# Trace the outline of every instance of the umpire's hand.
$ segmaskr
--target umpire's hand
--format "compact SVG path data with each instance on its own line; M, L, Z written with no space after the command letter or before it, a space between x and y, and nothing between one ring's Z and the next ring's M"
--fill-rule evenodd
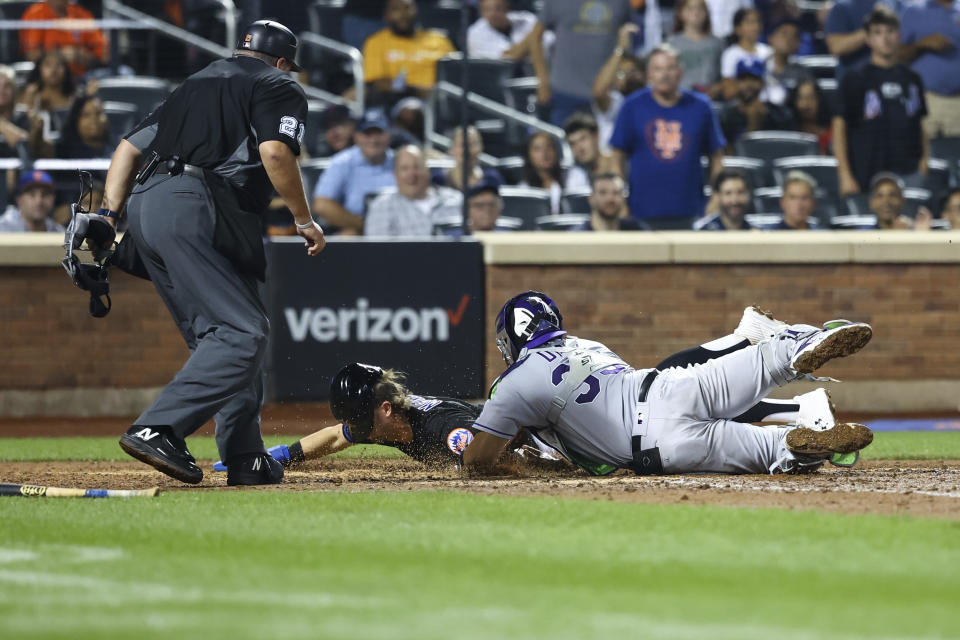
M317 256L325 247L325 237L322 229L314 220L311 225L304 228L297 227L297 234L304 238L307 249L307 253L311 256Z

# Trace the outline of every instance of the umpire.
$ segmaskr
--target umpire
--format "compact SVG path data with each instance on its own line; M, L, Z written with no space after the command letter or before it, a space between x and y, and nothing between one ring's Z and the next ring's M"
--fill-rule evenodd
M124 452L183 482L198 484L204 476L183 441L213 416L219 453L228 466L228 485L245 485L281 483L284 469L266 454L259 427L264 388L263 369L269 322L255 282L264 279L265 262L259 218L275 188L292 212L309 255L315 256L326 246L323 231L311 218L296 160L303 137L307 106L303 90L287 73L301 70L295 61L298 42L291 30L276 22L260 20L242 32L233 58L216 61L191 76L162 104L121 141L112 158L100 213L114 225L126 199L129 230L114 259L123 269L150 277L192 352L182 369L119 441Z

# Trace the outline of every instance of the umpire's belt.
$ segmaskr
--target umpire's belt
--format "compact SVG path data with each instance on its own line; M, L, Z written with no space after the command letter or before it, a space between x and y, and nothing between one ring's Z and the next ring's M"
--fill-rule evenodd
M203 179L204 176L202 167L184 163L167 162L159 165L154 174L175 176L178 175L186 175L196 178Z
M658 446L644 449L642 442L645 435L633 435L632 440L633 458L632 463L627 466L639 475L658 475L663 473L663 468ZM638 395L638 423L634 433L646 434L646 425L644 421L648 420L648 413L646 409L647 397L653 382L659 374L659 370L655 369L647 374L641 383Z

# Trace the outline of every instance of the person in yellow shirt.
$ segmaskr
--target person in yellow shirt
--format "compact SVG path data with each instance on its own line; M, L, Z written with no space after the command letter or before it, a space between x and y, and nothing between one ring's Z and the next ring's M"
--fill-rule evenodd
M394 93L398 94L409 93L411 89L423 96L436 84L436 61L455 50L449 39L438 31L418 29L416 25L417 17L417 7L414 0L388 0L384 16L388 26L369 37L364 45L364 73L368 88L374 94Z

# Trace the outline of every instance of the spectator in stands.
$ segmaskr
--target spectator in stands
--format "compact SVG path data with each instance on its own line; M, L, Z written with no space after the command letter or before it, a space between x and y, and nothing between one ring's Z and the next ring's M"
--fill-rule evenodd
M762 30L760 15L755 9L741 8L735 13L733 22L736 39L735 43L725 49L721 57L721 75L724 80L724 96L728 99L732 98L737 91L736 84L737 72L739 63L743 61L748 63L759 62L764 65L773 53L772 48L768 45L758 41Z
M77 29L73 28L55 29L25 29L20 30L20 42L22 51L30 61L38 62L46 51L59 51L69 65L72 73L77 77L81 76L89 69L106 61L106 38L100 29ZM77 4L72 4L67 0L47 0L34 3L22 14L21 21L41 21L67 19L74 20L93 20L95 15Z
M393 170L394 151L389 148L390 136L386 119L382 112L376 109L367 111L354 136L355 146L347 148L334 156L328 169L322 174L314 190L313 213L346 235L356 235L362 232L365 199L367 194L374 193L384 188L396 186ZM335 229L325 229L326 233L331 234Z
M43 171L32 171L24 174L20 179L16 197L16 206L10 205L0 218L0 233L13 232L63 232L64 228L52 219L55 201L54 182L49 174Z
M905 177L911 183L920 183L927 172L927 147L921 122L927 112L921 78L907 67L895 62L899 43L899 20L893 11L885 7L878 7L868 17L864 27L871 56L867 65L849 72L841 81L839 90L840 108L833 121L834 152L838 162L838 178L841 195L857 194L879 171L891 171Z
M900 60L905 63L912 63L911 68L922 78L926 91L926 100L929 113L924 124L927 137L948 136L960 136L960 5L952 0L928 0L909 6L903 11L901 36L903 45L900 50Z
M877 0L837 0L828 13L824 29L828 51L838 58L836 77L838 81L843 79L847 72L866 63L870 57L870 52L866 42L866 32L863 28L864 21L877 4Z
M609 139L616 119L625 97L644 87L646 79L641 61L629 52L630 39L639 27L629 22L620 28L618 45L598 73L592 87L593 98L591 108L598 127L599 143L600 149L605 152L609 151Z
M763 130L777 130L789 128L790 116L788 111L761 99L764 87L765 66L757 60L741 60L738 64L736 80L736 94L734 99L724 104L721 110L719 118L723 133L727 141L728 151L732 153L736 141L744 133Z
M417 29L417 6L414 0L388 0L384 16L387 27L369 37L363 47L364 65L364 78L368 85L373 100L383 99L393 102L390 98L412 93L425 97L436 83L436 61L455 50L449 39L438 31Z
M396 191L382 193L371 202L365 219L364 234L368 236L421 237L433 235L435 222L440 218L454 216L460 213L462 208L462 197L460 193L447 187L432 187L423 152L418 146L409 145L397 150L394 157L394 172L396 184Z
M547 190L550 196L552 213L556 214L560 212L560 202L563 190L564 174L560 164L562 153L560 142L553 136L544 132L536 132L528 140L524 155L524 165L522 171L523 178L519 184L523 186L535 187Z
M550 105L550 120L559 127L575 110L590 110L593 80L617 45L618 33L621 26L630 21L631 0L552 0L544 3L537 23L530 37L531 58L539 83L537 92L539 104ZM550 29L555 33L554 52L548 69L542 43L544 31Z
M787 102L787 107L793 119L789 128L793 130L812 134L817 136L821 155L829 155L832 138L831 122L833 115L827 100L815 79L808 79L800 82L789 94Z
M767 61L766 89L767 101L780 107L785 104L789 91L803 81L812 78L812 74L806 69L794 61L800 42L800 34L799 25L794 19L786 18L771 27L768 40L773 52Z
M595 174L593 186L593 191L589 199L591 210L590 219L581 226L571 229L575 231L629 231L650 230L649 226L634 218L630 217L626 205L626 188L622 177L615 173L609 172Z
M420 98L410 96L400 100L392 108L390 112L391 127L391 134L394 141L394 149L409 144L423 145L425 134L424 103ZM406 144L400 145L396 144L398 140L406 140Z
M81 95L76 98L71 107L59 138L55 145L38 139L35 145L37 157L54 157L62 159L83 158L110 158L118 142L111 138L108 120L101 100L95 95Z
M497 183L484 181L471 189L468 193L468 212L471 231L496 231L498 221L503 210L503 203L499 193L499 187Z
M749 230L753 228L745 218L751 202L751 192L746 175L740 169L722 169L714 181L713 188L716 203L719 208L718 212L699 219L693 226L693 230L721 231L730 230Z
M468 28L467 39L467 50L471 58L480 58L503 59L518 61L528 57L530 48L528 38L537 22L536 15L528 11L510 11L510 0L480 0L479 5L480 18Z
M919 207L915 221L905 214L906 201L903 194L904 182L898 175L888 172L880 172L874 176L870 184L870 194L868 204L871 213L877 217L875 226L867 228L886 230L905 230L914 229L915 222L920 229L929 229L932 216L931 212L925 207Z
M495 169L481 167L479 163L479 157L483 150L482 138L476 127L469 125L467 129L468 151L468 188L484 183L502 185L504 181L503 176ZM451 134L451 145L449 149L449 154L456 163L454 167L447 169L438 169L433 176L433 184L444 185L462 192L463 160L463 135L461 127L456 127Z
M43 53L28 76L25 86L20 96L19 102L25 105L28 110L55 112L66 112L71 104L77 87L74 78L61 53L55 49Z
M664 44L649 55L647 66L648 88L635 93L626 99L618 117L611 140L616 168L623 175L629 175L629 207L632 215L657 228L689 228L693 220L703 215L703 173L700 162L701 155L708 155L710 162L710 177L720 172L725 142L708 98L700 93L678 89L682 74L675 50ZM629 174L625 168L629 158Z
M940 212L940 216L947 221L951 229L956 230L960 230L960 189L954 189L946 195L943 199Z
M713 35L721 39L726 39L734 33L735 25L735 17L737 12L742 9L749 9L754 7L754 0L707 0Z
M352 117L348 108L342 105L331 105L323 112L319 123L323 130L322 139L318 146L318 156L323 157L329 157L352 146L357 126L356 120Z
M801 171L790 171L786 176L783 187L783 194L780 201L782 216L782 221L770 228L776 230L815 230L821 228L816 220L810 217L816 208L816 198L815 194L816 182L809 174Z
M705 0L679 0L676 6L673 33L667 41L678 53L678 58L684 73L680 88L699 91L713 98L719 97L721 90L720 60L724 47L723 41L711 33L710 15Z
M28 139L28 131L19 125L29 126L29 123L22 123L15 114L16 88L15 73L12 68L6 65L0 65L0 156L5 158L18 156L17 146Z
M566 191L579 191L590 190L593 176L601 172L607 172L615 170L612 153L601 151L599 144L598 122L590 115L585 113L575 113L563 124L567 143L571 150L575 164L567 171L564 187Z

